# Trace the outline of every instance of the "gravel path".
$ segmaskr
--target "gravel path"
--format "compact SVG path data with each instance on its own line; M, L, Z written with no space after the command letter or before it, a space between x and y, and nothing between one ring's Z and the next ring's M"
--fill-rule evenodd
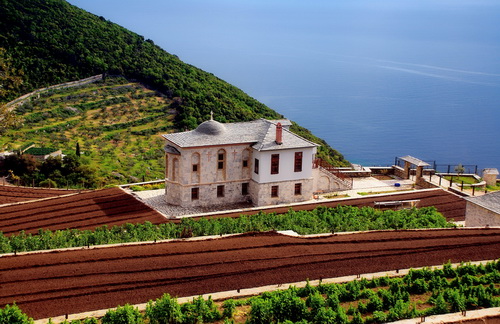
M164 196L165 194L165 189L158 189L156 190L148 190L144 191L130 192L147 205L161 213L168 218L174 218L181 216L191 215L221 211L238 209L254 207L250 204L240 204L224 205L205 207L184 207L176 206L166 203Z

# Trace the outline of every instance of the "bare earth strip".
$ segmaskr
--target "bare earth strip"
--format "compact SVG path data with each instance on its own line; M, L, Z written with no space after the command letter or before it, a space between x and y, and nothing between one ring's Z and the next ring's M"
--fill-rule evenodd
M127 303L140 304L159 297L165 292L178 297L301 281L344 276L445 263L449 260L453 262L495 259L500 258L500 229L449 229L451 230L373 232L310 238L291 237L273 233L256 233L211 240L190 242L178 241L145 245L133 245L111 248L6 256L0 258L0 307L15 301L23 310L36 319L113 307Z
M39 188L19 187L7 185L0 185L0 205L16 203L48 198L66 195L79 192L77 190L52 189L44 188Z
M50 199L34 201L22 204L0 207L0 228L6 236L24 230L28 233L37 233L39 228L54 230L58 230L70 228L91 229L104 225L112 226L128 223L142 223L149 221L156 225L167 221L162 215L119 188L113 188L86 192Z

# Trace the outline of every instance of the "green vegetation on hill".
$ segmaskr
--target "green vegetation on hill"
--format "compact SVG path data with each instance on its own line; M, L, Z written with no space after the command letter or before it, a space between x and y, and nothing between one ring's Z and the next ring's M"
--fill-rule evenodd
M104 81L100 81L80 86L43 92L17 108L16 113L21 122L19 126L8 130L0 138L0 147L11 150L20 150L28 144L35 143L37 147L50 147L63 150L63 154L77 155L77 145L80 149L80 162L96 172L93 182L89 177L84 177L86 186L97 187L112 183L124 183L163 178L164 171L163 152L164 141L157 134L172 131L174 127L171 100L160 93L151 90L138 83L129 82L122 77L109 77ZM38 173L19 169L14 173L21 178L25 184L38 186L40 182L49 177L57 182L59 186L82 184L81 179L69 182L47 172L42 176Z
M98 74L113 75L121 75L130 80L136 80L161 93L169 100L168 106L175 111L174 125L176 129L192 129L209 118L211 110L217 120L223 122L245 121L261 118L282 118L279 114L249 96L239 89L206 72L183 62L176 56L168 53L148 40L118 25L69 4L62 0L0 0L0 47L5 49L13 70L19 72L23 80L23 85L5 92L0 99L1 103L36 89L63 82L76 80ZM334 164L343 166L347 163L339 153L328 147L319 155L332 154L329 158L322 156ZM70 120L42 130L48 133L57 133L75 127L76 121ZM56 109L46 113L52 116L71 116L73 111ZM32 122L40 121L44 117L34 112L27 119ZM318 139L301 129L307 138L318 141ZM83 110L95 108L84 105L75 108ZM102 106L106 106L107 102L101 102Z

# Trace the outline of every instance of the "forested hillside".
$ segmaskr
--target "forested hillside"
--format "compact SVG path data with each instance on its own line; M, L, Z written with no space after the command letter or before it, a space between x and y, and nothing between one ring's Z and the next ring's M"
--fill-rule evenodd
M279 114L246 94L239 89L210 74L183 62L177 57L156 46L152 40L148 40L118 25L69 4L62 0L0 0L0 48L6 49L4 57L11 65L11 71L15 71L23 80L22 84L0 94L0 103L11 100L20 95L42 87L67 81L76 80L98 74L123 76L130 81L137 81L163 94L168 100L168 105L174 117L174 125L176 129L192 129L210 116L212 110L216 119L222 122L244 121L259 118L281 118ZM338 166L346 163L342 155L326 145L320 150L323 156L330 155L329 161ZM310 139L320 143L320 140L301 127L295 124L293 130Z

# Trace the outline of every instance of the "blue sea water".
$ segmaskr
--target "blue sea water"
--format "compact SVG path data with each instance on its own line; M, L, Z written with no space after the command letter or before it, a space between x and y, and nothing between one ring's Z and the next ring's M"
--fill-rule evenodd
M349 161L366 165L389 165L396 156L410 155L442 164L478 164L479 168L500 166L500 0L317 0L313 1L293 0L199 0L171 1L149 0L147 6L136 0L69 0L69 2L126 27L150 39L169 52L178 55L180 59L203 69L237 86L250 95L289 118L308 128L342 153Z

